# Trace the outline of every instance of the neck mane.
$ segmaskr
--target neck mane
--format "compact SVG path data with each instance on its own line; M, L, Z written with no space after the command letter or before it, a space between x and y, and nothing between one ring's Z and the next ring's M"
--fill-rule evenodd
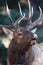
M30 65L31 63L34 59L34 53L32 49L32 47L30 50L26 52L25 57L25 63L24 61L23 65Z
M34 59L34 53L31 47L28 51L24 50L19 53L19 59L17 60L19 60L17 64L26 65L30 65L31 63Z

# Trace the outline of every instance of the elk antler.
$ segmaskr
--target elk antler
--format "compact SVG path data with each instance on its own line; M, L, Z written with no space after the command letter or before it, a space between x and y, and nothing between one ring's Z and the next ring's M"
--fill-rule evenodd
M14 27L14 28L18 27L20 22L22 21L20 20L26 19L27 20L31 20L33 13L33 9L32 7L31 9L30 1L28 0L29 9L29 13L28 17L25 17L25 12L24 14L23 12L24 15L22 15L22 11L20 5L19 1L18 3L20 12L20 16L15 22L15 24L11 16L10 9L9 9L7 4L7 0L6 1L6 11L8 18L9 18L12 25L13 26L9 25L10 26L4 25L6 27ZM4 26L0 25L0 28ZM32 9L32 11L30 10Z
M33 14L33 6L32 8L29 0L28 0L29 12L29 16L28 14L29 18L28 19L30 18L29 22L31 25L32 21L31 21Z
M23 20L24 17L25 17L25 13L24 12L24 16L21 16L15 21L15 24L11 16L10 9L9 9L7 4L7 0L6 1L6 11L5 11L8 17L9 18L12 25L1 25L0 23L0 28L4 27L11 28L12 27L16 29L16 27L18 27L21 20Z
M35 26L39 24L41 20L43 20L42 10L39 6L40 14L40 15L38 19L32 23L31 18L32 20L33 12L33 7L31 7L30 2L29 0L28 1L29 11L29 15L26 17L24 17L24 20L28 20L29 21L27 25L26 26L27 30L34 28ZM22 12L21 8L20 3L18 3L20 12L20 15L23 16L22 13ZM30 23L30 24L29 25L29 23Z
M32 22L31 21L33 14L33 6L32 8L29 0L28 1L29 13L27 17L24 17L24 20L28 20L31 25ZM19 2L18 3L20 14L22 17L23 15L22 14L22 10ZM23 13L24 15L24 12Z
M11 21L13 21L11 17L10 10L8 7L7 2L6 3L6 11L11 23L13 22Z
M10 12L10 9L9 9L6 1L6 10L8 17L9 18L12 25L7 25L9 26L5 25L0 25L0 29L2 27L9 27L7 28L14 27L16 30L16 27L18 27L20 22L22 21L20 20L28 20L30 23L30 25L26 25L27 30L34 28L37 24L38 26L38 24L42 19L43 21L43 17L41 8L39 7L40 12L40 16L39 17L36 21L32 23L31 20L31 19L33 15L33 7L31 7L30 2L29 0L28 1L29 10L29 14L26 18L25 16L25 13L23 13L24 15L22 15L22 13L21 7L19 1L18 3L20 12L20 16L15 22L14 24L14 20L13 22Z
M15 28L16 26L17 25L17 27L19 26L19 23L25 17L25 13L24 16L21 16L15 21L15 24L11 17L10 11L6 2L6 11L7 11L7 14L10 20L10 21ZM18 25L17 24L18 24Z
M40 15L38 19L31 24L29 25L28 29L31 29L38 25L40 22L40 20L41 22L43 18L41 17L43 17L42 14L42 10L39 6L40 14Z

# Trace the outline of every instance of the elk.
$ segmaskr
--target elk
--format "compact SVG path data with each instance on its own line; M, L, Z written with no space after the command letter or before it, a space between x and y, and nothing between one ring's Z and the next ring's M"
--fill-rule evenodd
M11 35L12 37L12 39L9 46L8 51L8 65L43 65L42 59L41 50L37 43L36 38L37 40L37 35L35 33L36 30L33 30L34 27L38 25L41 20L43 19L42 12L41 8L39 7L40 12L40 16L39 17L36 21L32 23L32 20L31 19L33 15L33 7L31 7L30 2L29 0L28 1L29 11L29 15L26 17L24 12L22 16L22 12L21 7L19 1L18 3L20 12L20 16L15 23L13 21L10 14L10 9L9 11L8 6L6 2L6 9L7 15L11 22L11 25L7 26L8 25L0 25L0 26L6 35ZM19 26L19 25L22 20L28 20L28 22L26 26L24 27ZM30 13L31 13L31 14L30 15Z

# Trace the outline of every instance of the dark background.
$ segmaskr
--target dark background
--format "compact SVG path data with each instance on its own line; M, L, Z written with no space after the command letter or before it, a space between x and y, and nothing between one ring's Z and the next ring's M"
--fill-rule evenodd
M13 8L17 6L19 0L14 1L16 0L7 0L8 5L9 5L10 8ZM29 0L31 1L37 6L41 6L42 10L43 8L43 0ZM0 6L4 6L6 1L6 0L0 0Z

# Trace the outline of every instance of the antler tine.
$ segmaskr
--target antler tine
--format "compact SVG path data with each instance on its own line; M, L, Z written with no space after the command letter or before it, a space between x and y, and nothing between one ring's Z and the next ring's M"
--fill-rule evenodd
M30 19L32 13L31 10L31 5L29 0L28 0L29 11L29 15L28 15Z
M19 9L20 13L20 17L21 16L25 15L24 11L22 14L22 8L21 10L20 2L18 2ZM24 17L23 21L24 20L28 20L28 17ZM30 20L30 19L29 18L29 20Z
M23 11L23 15L22 15L22 11L19 1L18 3L20 14L21 16L26 15L25 14Z
M40 22L41 20L42 22L42 16L43 18L42 14L42 10L39 5L40 14L39 18L30 25L29 24L29 29L31 29L38 25Z
M31 7L30 2L29 0L28 0L29 10L29 15L26 17L24 17L24 20L31 20L31 19L33 15L33 7ZM18 3L20 14L22 16L24 16L22 15L26 13L23 12L22 14L22 10L19 2Z
M29 16L28 14L29 18L27 19L31 19L29 21L29 24L32 24L32 21L31 21L33 14L33 6L32 8L29 0L28 0L28 4L29 10Z
M33 15L33 6L32 8L32 17Z
M6 1L6 11L7 15L10 20L11 23L14 28L15 28L13 19L11 18L10 9L9 9L7 4L7 0Z
M22 17L22 12L21 7L19 1L18 3L20 14Z
M22 13L21 7L19 2L18 2L20 13L20 17L15 21L14 25L17 27L18 27L21 21L25 18L25 13L23 13L24 15L22 15Z
M24 19L25 15L24 13L24 16L21 16L16 20L14 24L15 26L19 26L20 22Z

